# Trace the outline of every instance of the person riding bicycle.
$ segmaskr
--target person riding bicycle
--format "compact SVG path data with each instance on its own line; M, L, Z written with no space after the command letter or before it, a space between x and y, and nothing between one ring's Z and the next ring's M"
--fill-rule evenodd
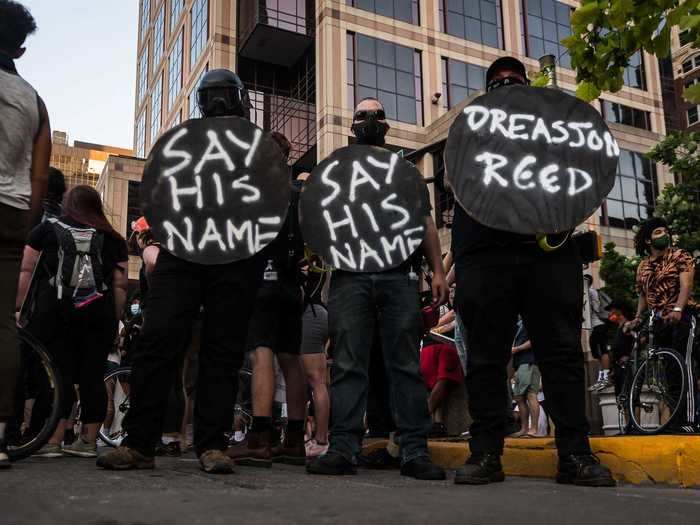
M661 218L651 218L642 224L635 238L635 246L638 255L644 257L638 268L636 280L639 297L636 317L626 325L626 329L635 328L641 324L643 313L649 308L659 317L653 326L656 346L673 348L684 358L687 375L687 383L686 396L672 426L678 431L693 432L698 430L695 412L695 387L693 357L693 342L696 324L695 316L697 305L692 298L695 267L693 257L687 251L673 246L671 232L665 220Z

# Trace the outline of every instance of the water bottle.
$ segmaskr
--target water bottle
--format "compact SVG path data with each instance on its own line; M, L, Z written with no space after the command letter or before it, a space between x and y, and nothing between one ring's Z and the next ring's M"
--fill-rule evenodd
M278 281L278 275L276 270L272 259L268 259L267 265L264 271L264 281Z

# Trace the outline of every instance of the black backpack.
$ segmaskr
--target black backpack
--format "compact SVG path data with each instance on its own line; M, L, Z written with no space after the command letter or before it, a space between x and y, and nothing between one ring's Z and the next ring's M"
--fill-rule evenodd
M74 308L84 307L103 296L103 292L108 289L104 282L102 256L102 249L104 241L104 234L93 228L80 228L69 225L51 217L48 221L52 224L58 241L58 264L56 274L52 280L57 292L58 299L62 299L67 294L71 294Z

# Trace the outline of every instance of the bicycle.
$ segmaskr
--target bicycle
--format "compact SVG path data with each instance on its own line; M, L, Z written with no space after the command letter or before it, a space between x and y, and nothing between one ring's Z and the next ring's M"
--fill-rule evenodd
M45 445L57 427L61 414L61 406L64 394L59 371L54 361L40 342L23 328L17 328L17 335L20 357L20 368L18 377L15 415L8 422L8 455L13 462L28 457Z

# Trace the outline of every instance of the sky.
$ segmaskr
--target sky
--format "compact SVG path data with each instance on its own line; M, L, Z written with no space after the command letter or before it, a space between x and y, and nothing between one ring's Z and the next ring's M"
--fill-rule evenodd
M78 140L132 149L138 15L138 0L19 0L30 10L36 21L39 30L24 43L27 50L24 56L16 62L19 73L35 87L46 104L53 130L67 131L70 141Z

